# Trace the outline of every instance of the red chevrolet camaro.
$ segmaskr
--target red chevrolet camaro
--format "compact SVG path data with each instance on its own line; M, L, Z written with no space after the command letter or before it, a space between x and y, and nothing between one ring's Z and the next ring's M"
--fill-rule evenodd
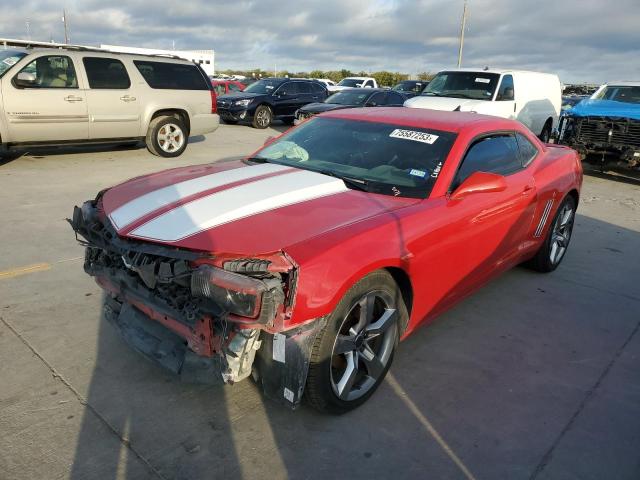
M519 122L474 114L399 108L338 110L314 117L269 143L245 160L179 168L140 177L100 192L96 198L75 209L71 224L86 246L85 270L105 289L104 314L131 346L189 382L232 383L252 375L267 395L295 408L304 396L319 410L338 413L357 407L369 398L388 372L398 341L510 267L523 263L545 273L557 268L568 248L582 181L580 157L570 148L543 144Z

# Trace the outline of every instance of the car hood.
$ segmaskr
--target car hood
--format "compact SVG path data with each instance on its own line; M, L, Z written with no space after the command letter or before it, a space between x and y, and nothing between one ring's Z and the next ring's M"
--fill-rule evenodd
M300 111L308 113L319 113L327 111L342 109L349 108L353 108L356 106L327 103L313 103L304 106L300 108Z
M251 255L272 253L338 228L415 203L420 200L368 193L347 188L342 180L315 172L273 164L248 165L240 160L216 164L175 169L136 178L107 190L102 197L102 210L121 237L150 242L198 251Z
M482 100L478 100L459 98L448 97L426 96L421 95L409 99L403 104L407 107L418 108L425 108L444 111L453 111L457 109L464 111L474 111L475 107L480 107L488 101Z
M631 118L636 120L640 120L640 104L636 104L607 100L588 99L582 101L566 112L566 115L571 116L584 117L589 116L618 117Z

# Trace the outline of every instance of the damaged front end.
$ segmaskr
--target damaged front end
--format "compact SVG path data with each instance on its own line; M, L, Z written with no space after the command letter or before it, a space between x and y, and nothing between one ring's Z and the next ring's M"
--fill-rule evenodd
M253 373L267 395L292 407L297 406L302 397L312 342L322 322L308 322L304 328L287 329L295 296L297 268L294 262L283 252L257 258L241 258L221 256L131 240L119 236L102 210L100 196L74 209L73 219L69 220L79 242L86 247L84 269L105 290L104 317L112 324L131 347L188 382L215 384L232 384L246 378ZM289 355L285 362L284 349Z
M584 159L591 154L600 155L600 163L616 163L622 166L633 168L640 168L640 120L620 117L582 116L567 114L561 117L558 137L559 143L569 146L579 152Z

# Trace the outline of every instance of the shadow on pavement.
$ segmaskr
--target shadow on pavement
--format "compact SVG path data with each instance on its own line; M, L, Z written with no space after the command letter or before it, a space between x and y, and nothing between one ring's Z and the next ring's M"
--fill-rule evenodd
M147 463L147 478L183 479L202 478L439 478L546 478L572 477L575 471L586 472L581 478L598 478L602 472L609 472L609 478L640 478L639 467L631 452L640 450L640 379L636 368L616 373L625 384L626 398L602 399L598 388L609 369L614 372L616 355L637 327L640 296L636 292L640 261L640 233L578 214L571 246L561 267L547 276L519 268L509 271L425 328L419 329L399 347L390 377L364 407L339 417L321 415L304 406L294 413L265 399L250 379L222 389L182 384L129 349L105 320L100 325L95 366L87 394L88 403L123 440L110 450L102 443L87 418L95 414L86 408L71 475L72 479L142 478L134 463ZM587 413L593 404L599 404L598 417L606 415L607 423L594 423Z

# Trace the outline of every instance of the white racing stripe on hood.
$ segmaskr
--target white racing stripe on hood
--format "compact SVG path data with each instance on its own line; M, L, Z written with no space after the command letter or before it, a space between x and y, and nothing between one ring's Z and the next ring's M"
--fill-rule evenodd
M130 233L131 236L153 240L173 242L223 224L253 215L286 206L330 195L347 191L348 189L342 180L309 171L298 171L242 185L203 197L173 209L142 225Z
M259 176L286 170L292 167L267 163L258 165L237 168L195 178L149 192L120 206L109 215L110 220L118 230L128 225L142 217L158 209L187 197L213 188L217 188L235 182L246 180Z

